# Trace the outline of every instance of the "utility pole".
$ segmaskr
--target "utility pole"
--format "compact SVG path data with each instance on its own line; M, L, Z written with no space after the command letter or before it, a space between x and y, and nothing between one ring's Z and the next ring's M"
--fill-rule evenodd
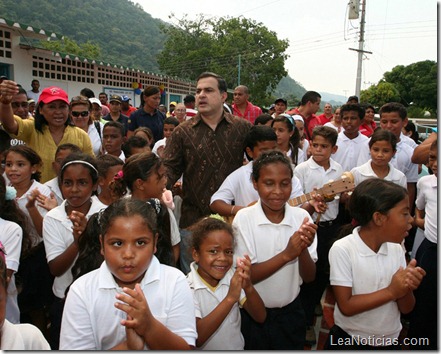
M238 87L240 84L241 68L241 56L239 53L238 58Z
M358 49L350 48L348 49L358 52L358 59L357 72L356 81L355 96L360 97L361 86L362 68L362 62L364 53L372 54L372 52L366 51L364 49L364 40L365 24L366 2L368 0L361 0L362 4L361 5L361 11L360 32L359 45Z

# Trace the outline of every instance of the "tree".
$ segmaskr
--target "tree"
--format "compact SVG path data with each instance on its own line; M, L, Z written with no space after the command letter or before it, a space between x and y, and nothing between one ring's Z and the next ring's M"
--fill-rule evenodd
M240 60L240 84L248 86L254 104L262 104L270 93L287 73L284 67L285 60L289 57L284 53L288 46L288 40L279 40L275 32L269 30L262 24L242 17L238 18L213 18L207 19L200 14L196 21L191 21L186 18L178 19L178 26L163 25L161 29L168 37L163 50L158 56L158 61L161 71L168 75L195 80L199 74L205 71L212 71L224 77L227 82L229 88L233 88L238 84L239 62Z
M65 36L63 40L51 41L41 41L41 46L46 49L63 53L76 55L87 58L92 59L97 59L101 58L101 50L100 46L89 41L85 43L80 45L75 41Z
M369 103L376 107L380 107L384 104L390 102L400 102L401 98L399 92L396 87L392 84L383 80L376 85L372 85L366 90L361 91L360 97L360 101L364 103Z
M384 79L388 82L393 83L400 93L402 99L402 103L408 106L411 102L418 107L424 107L436 113L437 108L437 63L434 61L427 60L405 66L401 65L394 67L392 71L384 73Z

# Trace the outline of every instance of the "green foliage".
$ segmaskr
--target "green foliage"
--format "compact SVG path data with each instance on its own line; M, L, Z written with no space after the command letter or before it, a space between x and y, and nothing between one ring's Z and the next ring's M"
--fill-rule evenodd
M46 49L63 53L74 54L82 57L89 58L101 58L101 50L100 46L89 41L83 44L79 44L73 40L65 36L63 40L57 41L41 41L40 46Z
M284 53L288 46L288 40L279 40L274 32L268 30L263 24L244 18L213 18L207 19L200 14L196 21L189 20L185 17L177 20L178 26L162 26L161 28L168 38L164 45L164 49L158 56L158 62L162 71L169 75L195 80L199 74L205 71L214 71L226 79L229 88L234 88L238 83L239 63L240 59L240 83L249 87L253 103L263 105L268 97L268 92L274 90L279 82L287 73L284 67L284 63L288 56Z
M385 73L383 78L378 85L373 85L367 90L361 92L361 101L371 103L380 106L384 103L392 101L397 101L402 103L407 107L413 106L414 108L410 111L418 114L427 110L436 116L437 110L437 63L433 61L427 60L408 65L408 66L399 65L393 68L392 71Z
M91 59L100 59L115 64L157 72L160 70L155 57L162 48L165 37L161 32L159 28L162 21L153 18L143 10L140 5L126 0L71 0L67 1L51 0L0 0L0 14L9 19L62 34L69 39L53 45L56 47L65 48L65 52L85 56Z

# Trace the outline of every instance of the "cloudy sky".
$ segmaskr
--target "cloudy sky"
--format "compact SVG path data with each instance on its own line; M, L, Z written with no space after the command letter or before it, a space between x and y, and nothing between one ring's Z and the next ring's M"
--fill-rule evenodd
M308 90L313 90L347 96L354 94L357 69L357 53L347 48L358 48L360 20L348 20L348 0L223 0L219 1L207 0L167 0L158 2L149 0L136 0L151 16L170 22L169 15L173 13L178 19L187 14L189 19L195 19L199 13L208 16L229 16L234 17L243 16L261 23L270 30L276 32L279 39L287 39L290 45L286 51L290 57L285 64L288 74ZM366 26L364 50L374 53L367 54L363 62L361 89L366 89L372 84L378 83L384 73L397 65L405 65L424 60L437 60L437 0L366 0Z

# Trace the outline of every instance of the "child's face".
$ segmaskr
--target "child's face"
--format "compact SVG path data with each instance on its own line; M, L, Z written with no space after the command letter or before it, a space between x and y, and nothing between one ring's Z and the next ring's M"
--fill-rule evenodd
M104 236L100 236L101 248L101 252L117 284L121 287L128 287L132 289L135 287L136 283L140 283L145 274L156 251L156 244L157 238L146 224L143 218L139 215L134 215L129 217L119 217L115 218Z
M350 138L354 138L358 136L359 127L361 124L362 120L361 120L357 111L344 111L341 117L342 125L342 127L344 130L345 135Z
M120 156L121 152L121 147L124 142L124 138L121 134L120 130L118 128L109 126L105 126L103 130L103 141L105 149L107 153L116 156Z
M94 184L88 168L81 164L74 164L67 166L64 170L63 177L60 188L63 196L69 204L69 206L72 210L76 210L86 214L90 207L91 202L90 201L92 194L96 187Z
M156 171L152 172L148 178L144 182L140 179L137 180L140 185L138 190L140 191L138 195L142 193L142 199L156 198L161 199L164 190L166 186L167 180L166 173L166 169L162 164L158 170L157 174Z
M99 178L99 185L101 188L101 193L108 190L109 184L114 180L114 176L123 168L123 165L115 165L117 166L112 166L108 168L107 172L104 178L102 177Z
M260 170L260 175L258 181L253 180L253 187L257 190L262 203L262 207L265 213L279 211L283 209L291 194L292 188L292 179L290 170L285 164L278 162L265 165Z
M408 122L407 118L403 120L401 118L398 112L391 112L387 113L382 113L380 119L380 127L383 129L388 130L393 134L399 139L401 134L402 129L406 126Z
M280 149L284 150L288 148L289 144L289 141L294 132L295 131L289 131L289 130L286 123L282 122L274 122L273 127L274 132L276 133L277 139L277 145Z
M233 244L233 239L231 234L224 230L218 230L214 231L211 231L201 243L198 251L193 250L193 259L198 265L198 273L206 282L212 286L216 286L225 275L231 267L233 263L233 257L234 253Z
M175 128L175 125L171 124L164 124L163 131L164 138L168 138L170 137L172 133Z
M383 240L385 242L401 243L406 236L407 238L409 230L412 228L413 217L410 214L408 197L407 196L401 201L385 215L384 225L386 230L382 233L387 239Z
M257 159L260 155L263 152L277 148L277 144L276 141L273 141L270 140L266 141L259 141L254 147L252 151L248 146L246 149L249 156L253 159Z
M303 137L304 135L304 122L297 120L295 122L297 130L298 129L300 137Z
M310 145L310 149L313 159L318 165L323 166L328 166L331 155L336 152L338 146L333 146L325 137L321 136L315 136Z
M31 175L37 171L37 166L31 165L30 161L26 159L23 155L15 152L9 152L6 157L5 164L5 169L6 175L13 186L17 187L21 186L25 186L29 184L31 180Z
M432 170L433 174L437 177L437 148L435 147L436 148L432 148L429 152L429 160L428 165L431 170Z
M395 154L395 152L392 147L391 143L387 141L375 141L377 142L373 143L371 148L370 149L371 158L374 165L381 167L387 166Z
M59 175L61 169L61 165L64 159L72 153L73 152L69 149L64 149L66 150L61 150L56 154L55 159L52 164L52 167L56 174L57 175Z

